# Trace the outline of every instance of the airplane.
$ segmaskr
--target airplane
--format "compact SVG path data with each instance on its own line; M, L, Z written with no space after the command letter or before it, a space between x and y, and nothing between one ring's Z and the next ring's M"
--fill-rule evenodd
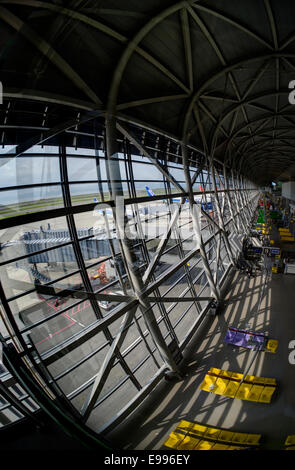
M145 186L145 188L147 192L148 196L152 197L157 195L151 190L150 189L148 186ZM178 198L173 198L169 201L179 203L181 202L181 198L180 197ZM186 204L188 201L188 199L186 199L185 202ZM162 201L165 202L166 204L166 201Z
M194 199L197 204L201 204L201 208L204 210L207 210L212 211L212 202L207 202L207 203L202 201L202 196L195 196ZM157 195L147 186L145 186L148 196L152 197ZM172 204L173 202L178 203L180 204L182 198L180 197L176 198L172 198L171 200ZM185 203L189 203L188 199L185 199ZM204 192L204 190L201 186L201 191Z
M104 215L105 215L109 218L113 218L113 212L112 208L104 207L106 208L100 209L94 209L95 214ZM128 219L132 219L134 218L134 214L132 210L127 207L125 207L125 214ZM95 203L99 203L98 199L95 196L93 200ZM141 210L140 213L142 212Z
M148 196L152 197L157 195L151 190L150 189L148 186L145 186L145 188L147 192Z

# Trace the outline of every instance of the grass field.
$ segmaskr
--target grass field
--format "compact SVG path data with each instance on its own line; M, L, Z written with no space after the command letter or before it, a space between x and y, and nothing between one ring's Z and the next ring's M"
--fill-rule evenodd
M0 220L20 215L26 215L24 214L34 213L56 208L64 207L63 199L60 197L56 198L42 199L38 201L33 201L23 202L15 204L6 205L4 206L0 204ZM72 205L92 203L95 197L97 198L98 202L101 202L100 196L96 193L89 193L91 194L77 195L71 197ZM137 196L140 197L146 196L146 190L137 190ZM155 194L159 195L164 193L164 189L153 189ZM104 200L107 202L110 198L110 193L104 193ZM124 194L128 199L129 195L127 191Z

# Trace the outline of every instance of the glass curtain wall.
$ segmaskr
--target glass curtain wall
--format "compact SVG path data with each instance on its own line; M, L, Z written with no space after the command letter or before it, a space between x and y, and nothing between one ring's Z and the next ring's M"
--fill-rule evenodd
M141 144L146 152L141 152L125 137L119 134L119 152L117 156L123 192L121 200L112 200L105 144L97 146L97 136L93 135L93 148L66 146L62 137L59 145L35 145L16 158L10 146L1 147L0 200L0 246L1 306L0 330L4 343L13 343L19 353L28 358L28 366L43 378L43 385L52 396L59 394L66 398L83 421L97 432L110 430L136 407L165 374L169 367L153 333L157 329L177 366L179 357L207 311L214 295L203 263L208 264L215 286L221 288L237 254L235 245L229 254L225 238L237 233L237 226L249 225L258 193L253 184L232 173L225 179L222 166L216 161L215 174L217 190L213 189L212 178L205 160L199 165L192 156L190 170L199 224L195 227L187 197L186 183L178 143L162 136L165 146L157 147L144 130ZM2 384L0 425L4 426L23 417L27 408L31 412L39 408L4 367L0 366ZM138 274L142 278L144 305L135 293L130 269L116 223L123 206L126 231ZM23 404L24 410L16 409L13 396ZM198 241L201 235L205 255L201 256ZM225 231L220 225L217 203L220 207ZM156 327L151 327L151 318L155 320Z

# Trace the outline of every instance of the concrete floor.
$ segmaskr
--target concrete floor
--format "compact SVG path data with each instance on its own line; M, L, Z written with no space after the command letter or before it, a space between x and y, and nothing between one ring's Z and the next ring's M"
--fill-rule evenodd
M226 305L223 313L214 318L207 316L185 352L185 379L172 383L162 382L128 420L115 431L106 437L119 448L129 450L155 450L164 449L163 444L182 419L236 431L262 434L261 449L281 449L288 434L295 434L295 365L291 365L288 358L291 351L288 347L290 341L295 339L295 275L274 274L265 284L265 276L260 273L254 278L249 279L246 275L236 272L226 297ZM212 394L198 389L209 367L216 367L234 372L245 372L252 361L253 353L249 350L226 345L223 340L229 326L244 328L250 326L254 331L267 333L270 337L279 340L279 345L276 354L259 352L248 373L252 375L275 378L279 384L270 404L261 404ZM261 292L265 292L259 306Z

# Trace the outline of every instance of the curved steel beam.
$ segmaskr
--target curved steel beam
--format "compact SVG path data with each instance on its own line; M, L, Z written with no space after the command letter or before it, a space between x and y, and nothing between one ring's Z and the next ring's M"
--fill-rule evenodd
M280 111L279 113L272 112L274 113L270 115L269 113L268 113L256 119L251 121L251 124L255 124L261 121L265 121L265 124L275 116L280 117L290 116L294 116L294 113L284 113ZM232 135L231 133L229 140L225 140L219 143L219 144L216 148L216 149L224 145L224 144L228 143L230 144L232 140L234 140L237 135L242 131L248 127L248 124L245 124L237 129ZM257 131L262 126L258 126ZM293 126L295 126L295 123L292 123Z
M249 63L268 60L283 57L295 58L295 53L288 53L276 52L272 54L264 54L260 56L256 56L254 57L241 59L223 68L204 81L193 95L189 104L185 115L184 120L182 131L182 139L184 136L187 133L188 129L189 120L196 102L202 94L203 94L207 87L219 78L228 73Z
M247 27L246 27L234 20L227 16L225 16L217 11L211 9L197 3L193 5L193 8L203 11L224 21L239 29L249 35L269 49L273 50L273 48L271 44L270 44Z
M187 76L190 91L192 91L194 82L193 77L193 72L192 51L190 33L188 17L186 8L183 8L180 12L181 23L183 39L185 55L186 62Z
M5 87L3 93L3 97L6 98L25 99L39 101L46 103L50 103L82 109L86 111L90 111L94 109L93 102L84 101L75 99L74 98L45 91L35 90L20 88L13 88ZM99 104L95 106L95 109L103 111L103 107Z
M264 3L267 14L269 21L270 26L272 33L274 43L274 47L277 51L278 47L278 41L277 30L277 26L275 23L275 22L272 10L270 5L269 0L264 0Z
M266 98L284 95L288 95L290 91L286 90L282 90L280 91L274 91L267 93L263 93L253 96L252 96L246 100L242 101L241 103L236 106L234 106L223 115L216 126L216 127L213 133L212 140L217 137L217 136L219 129L225 120L233 113L238 109L242 108L245 104L251 103L251 102Z
M6 0L0 0L0 4L15 4L35 7L49 10L69 17L79 21L100 31L118 41L127 44L129 40L128 38L102 23L83 14L77 11L54 4L51 4L47 2L42 2L35 0L14 0L10 1ZM140 47L136 47L135 51L145 59L151 63L165 75L177 84L181 88L189 94L190 91L178 78L156 59Z
M123 103L116 106L116 110L121 111L119 110L123 110L134 107L146 105L158 103L170 101L173 101L187 98L189 96L186 94L180 94L178 95L173 95L157 97L138 100L126 103Z
M235 148L235 152L240 153L238 152L243 151L243 146L246 145L251 138L252 137L247 136L246 137L242 137L239 143L237 143ZM271 128L265 128L258 130L260 131L255 131L254 135L255 137L259 135L261 135L268 132L272 132L274 130L272 126ZM294 133L294 129L291 129L291 127L276 127L275 130L276 132L281 131L293 131ZM259 145L259 143L258 144L254 144L255 146ZM277 139L279 139L279 136L277 136Z
M96 105L101 104L101 101L93 91L79 75L75 71L53 48L48 42L41 37L29 26L5 8L0 6L0 18L21 34L52 63L79 89Z
M198 15L194 11L191 7L188 7L188 10L196 23L212 47L215 53L223 66L226 66L227 64L222 52L215 39L210 32L207 27ZM236 81L231 73L228 74L233 89L239 101L241 100L240 93ZM245 119L248 123L248 117L246 111L244 107L242 107L242 111ZM214 140L211 146L211 154L213 154L213 150L215 145L216 145L216 141ZM251 128L250 131L251 133Z
M138 45L146 36L153 28L169 16L186 7L191 4L192 4L197 0L183 0L167 8L151 19L140 29L128 44L120 58L117 65L112 78L107 104L107 112L110 116L115 114L117 97L122 77L128 62L135 50Z

